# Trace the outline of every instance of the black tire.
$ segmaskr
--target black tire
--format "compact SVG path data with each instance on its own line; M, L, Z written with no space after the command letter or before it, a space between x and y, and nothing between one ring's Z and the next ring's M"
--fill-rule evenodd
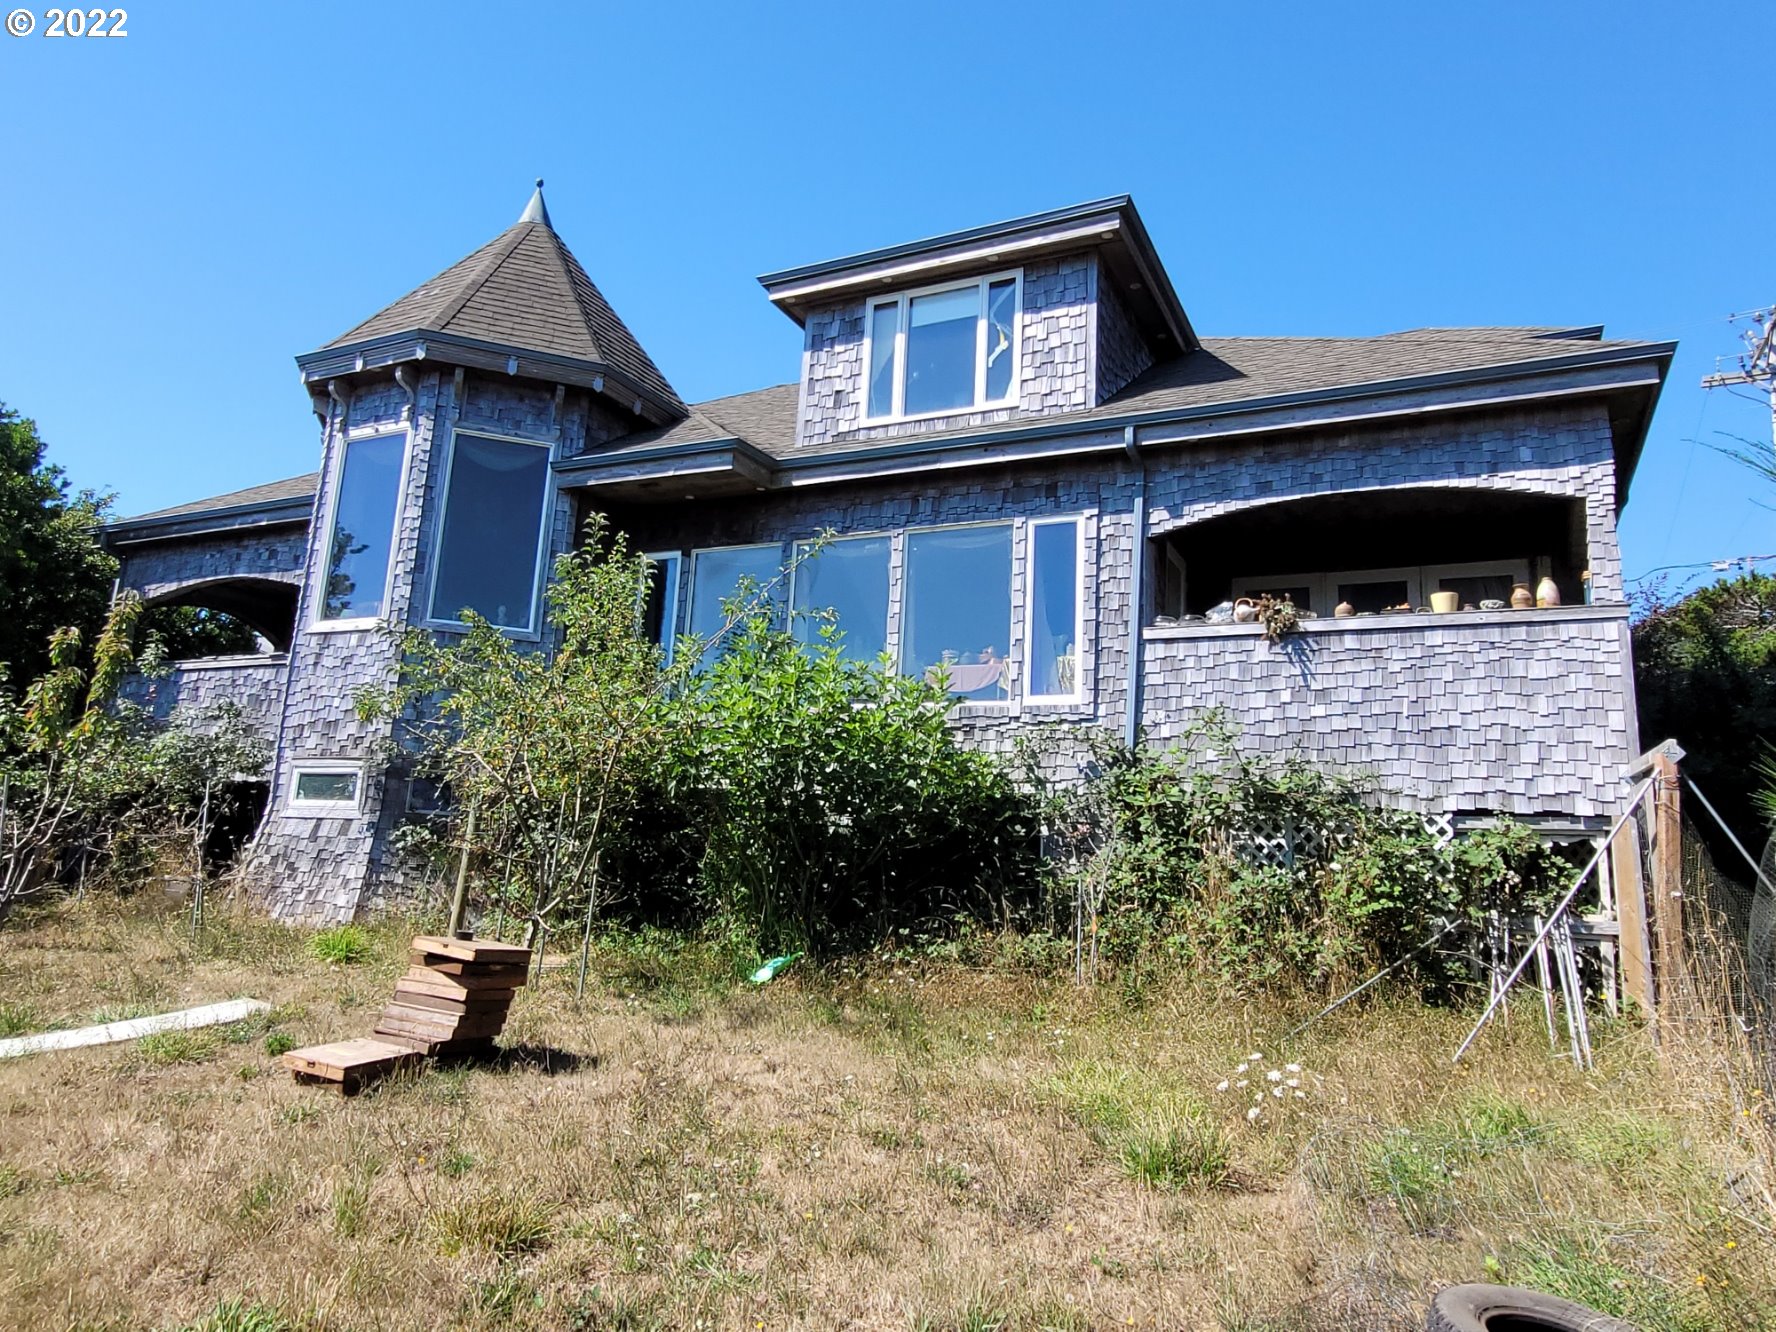
M1487 1284L1466 1284L1446 1288L1435 1296L1426 1322L1428 1332L1637 1332L1631 1324L1572 1302L1530 1290Z

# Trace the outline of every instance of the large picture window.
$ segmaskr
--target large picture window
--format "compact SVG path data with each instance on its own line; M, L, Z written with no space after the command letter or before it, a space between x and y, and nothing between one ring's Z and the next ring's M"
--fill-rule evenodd
M723 629L726 616L724 603L735 597L747 581L762 587L772 582L781 572L782 548L776 544L701 549L693 554L688 632L703 640L711 639Z
M1072 699L1078 696L1080 684L1080 522L1076 519L1033 522L1029 529L1029 578L1025 686L1025 696L1034 699Z
M1014 272L870 301L866 319L868 387L866 396L867 420L888 420L975 409L1015 401L1017 386L1016 371L1021 280Z
M496 627L527 632L534 630L542 542L549 490L549 446L458 432L453 438L430 609L433 621L456 621L464 610L474 610Z
M840 636L838 643L842 656L856 661L874 660L885 650L887 641L890 541L886 535L837 539L811 553L807 543L797 544L798 561L793 571L792 632L802 642L820 642L825 625L832 623Z
M963 698L987 701L1007 698L1009 685L1006 655L1011 635L1012 529L1010 523L973 527L923 530L907 533L901 666L904 673L933 675L939 668L947 669L950 691Z
M385 613L392 545L406 445L404 433L357 438L345 443L334 503L322 601L316 615L319 621L377 620Z

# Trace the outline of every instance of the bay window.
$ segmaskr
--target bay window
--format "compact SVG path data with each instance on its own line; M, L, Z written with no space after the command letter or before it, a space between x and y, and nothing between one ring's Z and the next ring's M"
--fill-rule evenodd
M406 448L406 435L402 433L355 438L345 442L338 469L321 602L315 614L320 622L352 622L377 620L387 611L387 595L395 523Z
M905 581L901 657L902 672L932 677L946 671L951 692L962 698L986 701L1004 699L1010 692L1006 657L1011 635L1012 526L1005 523L969 527L928 529L909 532L905 539Z
M456 620L465 609L476 612L498 628L534 633L550 486L548 445L459 432L454 436L448 463L429 618L438 622Z
M841 657L859 661L875 660L886 649L889 602L890 537L880 535L836 539L816 549L809 543L796 544L797 561L792 574L792 631L799 642L822 643L824 629L830 622L840 636L837 641Z
M891 420L983 408L1015 402L1020 276L1014 272L871 300L866 311L866 420Z

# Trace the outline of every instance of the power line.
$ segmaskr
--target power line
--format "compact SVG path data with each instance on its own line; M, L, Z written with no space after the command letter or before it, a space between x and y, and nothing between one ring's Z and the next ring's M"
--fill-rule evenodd
M1735 386L1752 386L1767 396L1772 418L1772 444L1776 448L1776 306L1729 316L1728 323L1748 322L1740 336L1747 350L1737 355L1717 358L1715 373L1705 376L1700 383L1706 389L1724 388L1731 392Z
M1729 573L1742 565L1746 572L1751 572L1756 564L1776 561L1776 554L1745 555L1688 563L1664 565L1653 568L1625 580L1629 582L1642 582L1657 573L1694 570L1709 570L1721 573Z

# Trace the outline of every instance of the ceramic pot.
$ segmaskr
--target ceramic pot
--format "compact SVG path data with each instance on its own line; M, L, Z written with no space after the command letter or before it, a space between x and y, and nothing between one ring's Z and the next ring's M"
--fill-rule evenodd
M1561 603L1561 596L1558 586L1551 577L1545 577L1539 581L1536 591L1536 605L1540 607L1559 607Z
M1233 619L1235 623L1248 624L1256 621L1258 613L1256 602L1249 598L1242 598L1235 600L1233 611Z
M1334 616L1338 618L1347 618L1355 615L1355 610L1353 605L1347 601L1342 601L1335 607Z
M1523 583L1518 583L1513 586L1510 597L1510 604L1513 609L1524 609L1533 607L1535 599L1528 586Z
M1450 613L1458 610L1460 603L1459 593L1452 591L1444 591L1440 590L1431 593L1430 600L1432 610L1437 613Z

